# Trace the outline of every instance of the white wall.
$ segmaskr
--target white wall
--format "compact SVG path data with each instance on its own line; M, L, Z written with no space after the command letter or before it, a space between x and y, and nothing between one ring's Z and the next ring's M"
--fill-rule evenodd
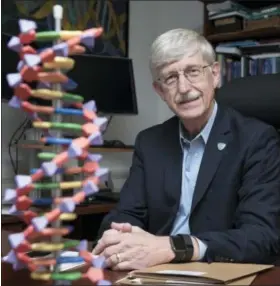
M133 144L135 137L139 131L144 129L150 126L161 122L170 117L172 114L162 101L155 93L152 87L151 77L148 66L148 61L150 46L155 38L162 33L170 29L177 28L187 28L194 29L201 32L203 24L203 4L198 1L130 1L130 7L129 40L129 57L133 59L134 70L139 111L139 116L124 116L114 117L106 134L106 138L118 138L128 144Z
M148 67L148 61L150 45L158 35L170 29L177 28L187 28L194 29L201 32L203 24L203 4L198 1L130 1L129 29L129 57L133 59L134 70L139 113L137 116L118 116L114 117L105 135L105 139L118 139L127 144L134 144L135 137L138 132L148 127L161 122L172 116L172 114L156 94L153 90L150 73ZM131 154L115 154L109 153L104 155L103 165L107 165L111 168L115 185L118 190L121 186L126 175L131 162ZM2 106L2 138L9 138L16 119L15 113L8 110L3 111L3 103ZM2 140L2 154L6 151ZM10 124L13 124L11 129Z
M105 136L106 139L118 139L127 144L133 144L136 136L138 132L146 128L164 121L172 116L171 112L157 94L153 90L151 78L149 70L148 61L150 46L155 38L162 33L170 29L177 28L187 28L202 32L203 26L203 4L198 1L130 1L130 8L129 39L129 57L133 59L134 71L139 113L137 116L115 116L111 122ZM111 154L105 156L103 163L109 165L113 173L113 179L116 189L120 189L127 175L131 160L131 155L127 154ZM114 170L119 170L117 175Z

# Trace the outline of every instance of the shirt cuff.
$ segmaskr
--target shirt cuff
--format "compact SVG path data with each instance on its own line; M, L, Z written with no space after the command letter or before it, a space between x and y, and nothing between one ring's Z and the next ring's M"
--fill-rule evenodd
M202 260L204 257L207 249L207 245L203 242L197 238L195 239L197 240L199 247L199 254L198 261Z

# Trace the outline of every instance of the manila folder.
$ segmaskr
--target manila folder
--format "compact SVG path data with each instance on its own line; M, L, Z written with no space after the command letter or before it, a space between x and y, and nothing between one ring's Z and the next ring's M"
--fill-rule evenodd
M129 273L128 279L137 279L139 281L148 279L151 284L161 283L176 284L197 283L228 285L238 285L237 281L243 280L242 285L250 285L253 279L258 273L274 267L273 265L247 264L229 263L212 263L190 262L192 263L172 264L166 264L155 266L140 270L136 270ZM153 281L156 283L151 283Z

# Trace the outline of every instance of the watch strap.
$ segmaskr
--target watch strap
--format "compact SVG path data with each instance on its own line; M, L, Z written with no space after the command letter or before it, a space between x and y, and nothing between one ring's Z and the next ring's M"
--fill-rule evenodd
M185 262L191 261L193 254L193 246L191 238L189 235L179 235L181 234L174 236L170 236L170 241L172 249L175 255L174 259L170 262L172 263Z
M185 258L188 263L189 260L190 262L192 258L194 253L194 249L193 242L190 235L182 235L182 237L183 237L186 249L186 254Z

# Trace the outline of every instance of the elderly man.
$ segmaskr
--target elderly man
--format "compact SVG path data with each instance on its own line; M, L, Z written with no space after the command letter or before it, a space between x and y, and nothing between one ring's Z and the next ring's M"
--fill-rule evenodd
M280 181L280 165L279 140L277 132L270 126L251 118L247 118L233 110L217 104L213 98L220 79L220 66L215 60L215 53L209 42L202 36L193 31L182 29L175 29L160 35L151 46L150 67L156 92L166 103L176 116L165 122L140 132L136 139L135 148L130 174L121 191L120 201L116 208L105 217L100 229L100 238L93 252L106 256L108 267L121 270L137 269L159 264L173 262L203 261L257 263L270 263L272 257L279 249Z

